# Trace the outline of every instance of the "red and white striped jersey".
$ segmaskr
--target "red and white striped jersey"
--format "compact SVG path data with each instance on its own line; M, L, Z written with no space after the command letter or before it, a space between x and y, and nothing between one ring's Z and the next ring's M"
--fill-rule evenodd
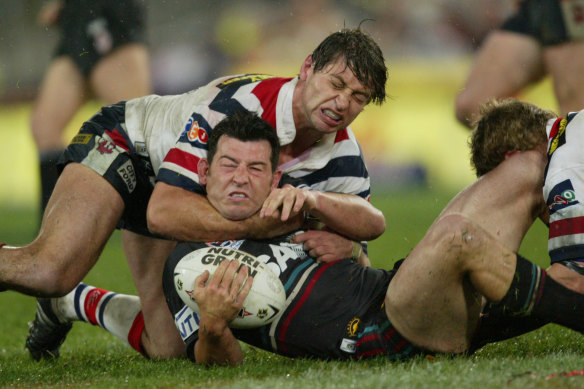
M547 124L548 144L548 163L543 191L550 215L549 235L548 248L552 263L569 259L584 259L584 205L582 201L584 194L584 114L581 112L571 113L564 119L560 118L551 120Z
M257 74L246 74L220 78L200 88L181 95L171 96L148 96L127 101L125 123L127 132L135 144L143 143L148 151L157 180L195 192L203 192L197 170L198 160L207 156L207 140L215 125L230 113L243 108L257 113L275 128L282 146L292 143L296 135L292 111L292 96L298 78L280 78ZM295 159L279 167L285 172L281 184L288 183L321 191L354 194L370 199L370 180L360 147L350 127L336 133L328 134L319 142Z

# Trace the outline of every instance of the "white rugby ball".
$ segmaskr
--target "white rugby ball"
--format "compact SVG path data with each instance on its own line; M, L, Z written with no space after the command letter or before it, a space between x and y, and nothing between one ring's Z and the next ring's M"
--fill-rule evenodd
M195 285L195 279L207 269L213 275L219 264L224 260L238 259L239 263L247 265L250 269L250 274L253 278L252 287L243 304L243 308L229 326L235 328L256 328L270 323L285 308L286 297L284 288L280 280L271 269L255 257L243 251L226 247L206 247L187 254L176 265L174 273L174 282L176 290L183 302L195 312L200 315L200 309L192 296Z

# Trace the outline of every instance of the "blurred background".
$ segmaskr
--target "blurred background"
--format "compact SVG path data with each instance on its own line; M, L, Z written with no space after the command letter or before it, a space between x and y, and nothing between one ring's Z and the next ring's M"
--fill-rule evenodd
M323 38L344 26L355 27L363 20L362 28L371 34L382 48L390 73L387 89L389 98L382 107L369 106L352 126L363 148L372 177L373 195L416 188L453 192L473 181L474 177L469 165L467 143L469 132L454 119L454 100L472 63L473 54L489 30L497 25L511 12L512 0L391 0L346 0L342 1L320 0L215 0L211 1L175 0L143 0L147 8L147 36L150 50L154 87L157 94L181 93L200 86L219 76L245 72L264 73L282 76L295 76L302 62ZM35 206L39 190L36 153L29 130L31 103L57 43L58 29L39 27L35 20L43 0L0 0L0 198L2 205ZM546 80L520 97L556 111L550 82ZM93 100L79 113L66 132L69 138L102 104Z

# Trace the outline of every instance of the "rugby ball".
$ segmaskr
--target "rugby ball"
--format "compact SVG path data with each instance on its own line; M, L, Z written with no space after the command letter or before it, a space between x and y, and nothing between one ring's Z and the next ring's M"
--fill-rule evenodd
M280 312L285 308L286 300L285 290L280 280L271 269L255 257L243 251L226 247L206 247L187 254L177 264L174 271L174 283L176 291L184 303L196 313L200 315L200 310L192 295L195 285L195 279L206 270L210 271L211 278L221 261L237 259L239 263L247 265L250 269L250 274L253 278L252 287L244 302L243 307L236 318L228 325L233 328L255 328L268 324L273 321Z

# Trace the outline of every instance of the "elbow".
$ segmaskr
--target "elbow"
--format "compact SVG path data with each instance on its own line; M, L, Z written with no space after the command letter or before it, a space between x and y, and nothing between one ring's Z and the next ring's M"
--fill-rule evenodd
M151 233L156 234L162 236L171 236L171 234L168 230L168 225L164 216L165 212L160 206L153 205L151 201L148 206L146 214L147 225L148 229Z
M373 223L371 223L372 227L370 232L371 236L368 240L372 240L377 238L379 237L385 232L386 228L386 222L385 218L383 214L380 210L377 210L376 214L375 214L373 219Z

